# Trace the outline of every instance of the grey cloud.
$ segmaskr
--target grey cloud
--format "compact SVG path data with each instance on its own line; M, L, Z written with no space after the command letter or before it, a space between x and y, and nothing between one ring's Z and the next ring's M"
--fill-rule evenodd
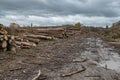
M18 16L20 15L28 17L31 15L45 17L49 17L60 16L62 17L70 15L74 16L75 15L82 15L88 17L92 17L96 16L103 17L111 17L109 18L114 17L112 18L117 17L119 17L120 16L119 12L120 14L120 1L118 0L114 1L116 0L0 0L0 19L2 16L2 18L6 16L7 15L13 15Z
M12 14L12 12L15 13L16 11L16 14L27 15L40 15L40 16L45 14L62 15L69 15L82 14L88 16L103 16L110 17L119 16L119 13L115 13L118 11L116 11L116 7L113 5L112 7L112 4L111 3L115 1L113 0L103 0L105 1L101 0L1 0L0 3L0 10L3 12L7 11L11 11ZM107 5L110 4L111 4L111 5Z

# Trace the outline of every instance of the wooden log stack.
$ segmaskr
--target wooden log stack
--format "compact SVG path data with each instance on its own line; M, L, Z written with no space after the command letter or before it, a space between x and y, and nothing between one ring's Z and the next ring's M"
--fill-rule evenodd
M8 35L7 31L5 30L3 25L1 23L0 25L0 50L3 51L12 51L16 53L15 43L14 38L14 36L12 36Z
M24 35L21 39L19 36L15 36L15 40L16 46L20 48L21 49L29 49L31 47L36 47L37 45L37 43L38 45L41 40L56 40L56 38L49 36L37 35L31 34L27 34L29 35Z

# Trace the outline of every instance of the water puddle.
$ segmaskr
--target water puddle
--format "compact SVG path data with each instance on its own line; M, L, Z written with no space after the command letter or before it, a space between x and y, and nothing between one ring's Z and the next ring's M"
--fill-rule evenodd
M109 69L117 71L119 74L120 72L120 59L119 55L115 55L111 56L110 60L101 61L99 64L99 66Z
M109 69L117 71L119 74L120 72L120 55L119 57L118 53L115 52L113 47L110 46L100 39L98 38L94 39L96 38L89 38L86 44L89 45L87 49L88 49L87 54L86 52L86 56L90 59L94 60L95 57L96 59L98 55L100 59L100 62L98 64L99 67L103 67ZM95 51L96 49L96 53ZM84 54L85 56L85 53Z

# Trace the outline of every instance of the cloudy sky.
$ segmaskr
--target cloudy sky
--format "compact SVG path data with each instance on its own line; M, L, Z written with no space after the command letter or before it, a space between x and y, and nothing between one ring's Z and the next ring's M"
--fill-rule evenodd
M50 25L58 25L69 24L73 24L77 22L80 22L84 24L85 25L103 26L107 25L105 24L111 25L112 23L117 21L120 20L120 0L0 0L0 23L5 24L3 25L8 25L12 22L15 22L22 25L28 25L31 23L33 23L35 25L39 25L43 26Z

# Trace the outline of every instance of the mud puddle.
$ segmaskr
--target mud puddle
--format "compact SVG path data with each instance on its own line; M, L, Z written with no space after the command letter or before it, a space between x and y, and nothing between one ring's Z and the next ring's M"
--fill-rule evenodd
M99 66L109 69L115 70L115 71L120 73L120 59L119 55L112 55L110 59L111 60L101 61L99 64Z
M89 52L89 59L94 59L93 62L95 59L96 58L96 65L97 63L98 67L102 67L108 69L114 70L119 73L120 73L120 57L118 53L114 51L116 50L115 49L107 44L99 38L88 38L87 41L88 39L87 43L88 41L87 45L89 46L87 49L87 55L86 53L87 57ZM96 55L96 57L93 57L94 56Z

